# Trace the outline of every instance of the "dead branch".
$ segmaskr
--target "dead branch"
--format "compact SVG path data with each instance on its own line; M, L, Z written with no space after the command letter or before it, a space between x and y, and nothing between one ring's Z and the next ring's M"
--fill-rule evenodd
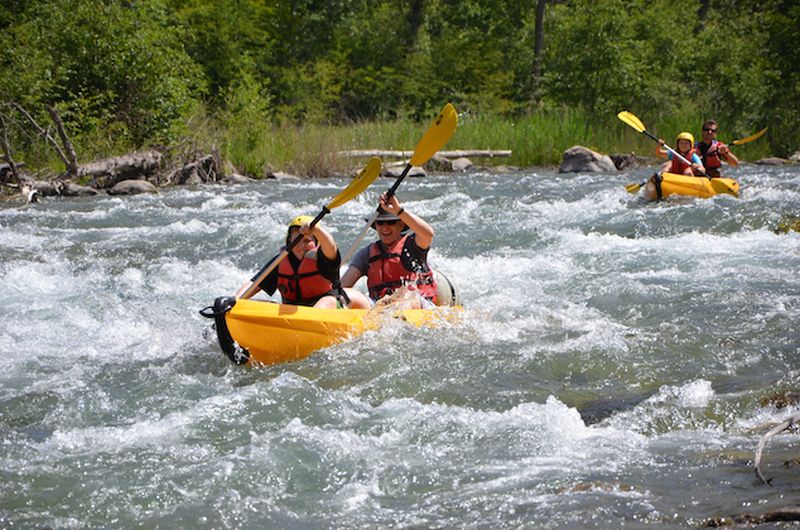
M33 182L19 173L18 169L18 165L14 160L7 134L7 128L5 120L2 114L0 114L0 145L5 153L2 158L6 160L10 167L11 173L18 188L20 193L26 198L27 202L32 203L38 202L39 198L39 194L33 185Z
M14 102L13 105L29 122L33 127L53 148L64 164L69 174L70 161L66 154L58 143L50 134L50 133L40 126L38 122L18 103Z
M60 138L69 160L67 164L67 173L71 176L77 175L78 167L77 157L73 146L66 132L62 121L58 113L55 108L49 105L46 105L46 109L56 126Z
M800 412L788 418L765 434L759 442L755 453L754 466L757 477L765 484L770 485L771 479L766 480L760 469L761 458L763 450L768 440L777 434L786 430L796 423L800 422Z

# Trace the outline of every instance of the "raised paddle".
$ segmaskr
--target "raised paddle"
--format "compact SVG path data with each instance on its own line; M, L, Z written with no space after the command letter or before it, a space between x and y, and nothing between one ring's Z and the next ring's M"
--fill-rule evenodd
M731 142L731 145L741 145L755 140L759 138L764 135L768 128L769 127L765 127L765 128L752 135L745 138L735 140Z
M365 190L377 177L380 173L381 167L381 162L379 158L373 157L369 161L365 167L344 190L329 203L323 207L319 214L308 224L313 227L327 214L333 209L338 207L346 203ZM298 234L270 265L259 275L242 295L240 298L249 299L260 289L259 285L279 264L303 238L303 234Z
M639 132L644 134L658 143L659 139L647 130L639 118L633 114L627 111L623 111L617 114L619 119ZM718 179L713 178L704 172L699 173L709 179L711 185L715 192L720 193L726 193L738 197L738 193L725 182ZM690 165L692 164L676 151L665 144L664 146L666 149L685 163ZM639 190L644 183L639 184L632 184L625 187L630 193L634 193Z
M447 143L454 133L457 123L457 113L455 108L451 103L447 103L418 143L410 160L406 165L401 174L387 192L389 198L393 195L412 167L424 165L429 159ZM378 208L367 221L362 231L342 259L342 263L347 263L379 214Z

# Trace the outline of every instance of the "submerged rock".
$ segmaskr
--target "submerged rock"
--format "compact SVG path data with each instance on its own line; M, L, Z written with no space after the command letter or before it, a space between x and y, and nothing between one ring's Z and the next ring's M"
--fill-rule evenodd
M794 216L790 215L784 217L779 223L774 233L782 234L780 233L788 233L791 231L800 232L800 216Z
M124 180L114 185L108 192L111 195L132 195L144 193L157 193L157 188L150 182L143 180Z
M759 160L754 163L760 165L784 165L790 162L789 160L777 157L770 157L764 158Z

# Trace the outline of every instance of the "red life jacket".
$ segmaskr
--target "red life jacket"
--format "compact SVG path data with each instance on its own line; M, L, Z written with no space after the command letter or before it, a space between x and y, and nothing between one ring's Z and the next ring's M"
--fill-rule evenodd
M321 275L318 267L316 250L307 253L296 270L288 257L281 262L278 267L278 289L281 294L283 303L295 305L312 306L325 295L332 294L334 290L332 282Z
M409 284L415 284L418 290L423 297L435 303L437 288L432 272L426 263L419 264L419 271L407 268L401 256L409 235L405 235L387 249L380 241L374 243L370 246L369 259L369 265L367 273L367 282L370 298L377 300L391 293L398 287Z
M720 169L722 165L722 161L719 153L719 149L723 144L716 140L712 140L711 144L705 152L701 148L701 142L699 142L695 145L695 149L701 157L703 164L707 174L712 177L719 177L721 174Z
M684 169L691 167L691 164L688 164L673 154L671 161L671 165L668 172L676 174L683 174ZM691 162L692 155L697 154L697 150L693 147L686 155L680 154L685 158Z

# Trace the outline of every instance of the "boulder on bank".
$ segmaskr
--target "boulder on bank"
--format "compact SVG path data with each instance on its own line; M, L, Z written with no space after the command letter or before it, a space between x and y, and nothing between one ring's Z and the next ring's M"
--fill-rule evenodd
M615 172L618 170L609 156L601 154L582 146L574 146L564 151L562 163L559 169L559 173L576 172Z
M402 173L404 169L404 165L403 167L397 166L399 167L385 167L383 171L381 176L395 178L399 177ZM426 177L427 173L423 167L416 166L412 166L408 173L407 172L407 177Z
M464 157L460 157L452 161L452 170L456 172L465 172L473 168L474 166L470 159Z
M231 173L223 182L231 184L242 184L252 182L255 180L246 176L235 173Z
M449 159L440 155L436 154L428 160L428 161L424 166L424 170L432 172L449 172L453 171L453 162Z
M114 185L108 192L111 195L132 195L144 193L157 193L157 188L151 183L145 180L124 180Z
M609 156L617 170L630 169L639 167L639 162L637 158L634 154L611 154Z
M800 151L796 151L796 152L792 154L789 158L790 161L794 163L800 163Z
M777 157L770 157L764 158L759 160L754 163L760 165L784 165L790 162L789 160Z
M265 177L266 179L287 180L300 180L300 177L295 175L279 171L271 172L267 173Z

